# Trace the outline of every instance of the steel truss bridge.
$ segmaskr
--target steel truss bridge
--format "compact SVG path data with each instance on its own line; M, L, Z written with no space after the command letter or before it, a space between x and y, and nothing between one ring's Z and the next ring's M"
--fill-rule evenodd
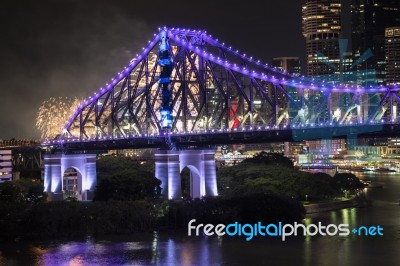
M43 168L43 157L45 150L40 147L40 142L33 140L0 140L0 150L11 150L11 158L13 171L17 171L21 172L26 177L31 177L40 178L40 172Z
M372 86L364 87L360 85L316 80L291 74L260 62L220 42L204 31L162 27L135 58L105 86L84 101L65 125L62 136L57 139L45 141L44 145L68 151L96 150L120 148L141 148L152 147L172 149L204 146L217 144L284 141L326 138L350 135L357 136L396 135L400 128L398 106L400 102L399 87ZM167 44L170 52L169 56L172 68L168 72L170 76L166 78L161 49ZM171 124L165 127L163 121L162 111L165 106L169 108L172 119ZM166 40L161 40L161 36L167 36Z

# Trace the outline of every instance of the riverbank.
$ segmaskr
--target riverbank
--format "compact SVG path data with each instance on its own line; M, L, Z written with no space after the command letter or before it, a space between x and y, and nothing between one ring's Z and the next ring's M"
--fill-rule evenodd
M306 213L306 215L321 212L329 211L348 208L357 207L363 207L367 205L367 203L365 199L357 198L353 198L353 199L338 201L320 203L305 205L304 206Z
M302 204L298 201L287 197L264 194L253 194L230 198L218 197L181 201L148 200L130 201L68 202L64 201L56 202L41 202L36 204L0 202L0 229L0 242L3 240L62 239L80 236L91 236L115 234L126 234L159 230L179 230L187 227L188 222L193 219L201 223L217 224L221 223L226 224L238 221L243 223L270 222L282 221L289 223L302 220L306 214Z

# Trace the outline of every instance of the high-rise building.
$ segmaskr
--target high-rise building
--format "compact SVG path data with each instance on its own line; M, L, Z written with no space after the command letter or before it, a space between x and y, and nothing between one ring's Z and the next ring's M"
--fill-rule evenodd
M385 59L386 65L386 81L387 85L400 85L400 27L396 27L386 28L385 33L385 53L386 61Z
M0 150L0 182L7 181L11 181L12 179L12 151L10 150Z
M377 84L385 84L386 71L385 62L385 28L397 26L400 26L400 0L352 0L351 4L352 24L352 45L353 55L355 59L362 57L365 52L369 49L371 49L373 56L363 62L359 59L358 69L371 69L375 70L376 80Z
M307 76L317 76L331 74L335 72L335 65L340 65L339 40L341 29L341 0L305 0L305 4L302 11L303 27L303 34L306 38L307 60Z
M299 57L275 57L277 58L273 58L272 65L280 69L281 70L287 71L287 72L292 74L296 74L300 75L301 73L301 66Z
M285 71L289 73L294 74L300 75L301 73L301 66L299 57L275 57L277 58L273 58L272 65L283 71ZM292 87L288 87L284 86L284 87L293 100L299 105L301 105L301 101L299 96L299 92L296 88ZM287 102L288 107L287 109L289 117L292 118L297 115L297 108L296 108L289 102ZM284 107L284 104L279 105ZM278 99L278 101L283 99Z
M283 71L285 71L289 73L294 74L301 75L301 65L299 57L277 57L273 58L272 65ZM302 143L294 143L292 144L288 142L284 142L283 146L284 148L284 154L288 156L292 154L298 150L302 149ZM299 96L299 90L293 87L283 86L289 95L298 106L302 105L301 104L301 100ZM290 119L290 120L294 118L298 113L298 109L289 101L285 99L287 106L287 115ZM280 104L280 106L284 106L286 104Z

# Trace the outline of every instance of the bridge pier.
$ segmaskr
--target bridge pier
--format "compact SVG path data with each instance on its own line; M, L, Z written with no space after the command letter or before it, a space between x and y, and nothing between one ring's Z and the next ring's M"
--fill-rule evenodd
M93 194L96 184L96 154L77 154L73 155L57 154L49 154L44 156L44 192L48 192L50 200L62 200L67 189L66 186L72 188L72 190L68 192L74 193L78 200L93 200ZM65 176L68 169L73 169L72 173L77 173L70 176ZM68 184L65 182L71 182Z
M191 198L200 198L206 196L218 196L217 189L215 157L215 150L185 150L183 151L159 151L155 153L155 176L161 180L162 195L163 195L169 199L180 199L182 195L181 180L181 172L185 167L189 168L191 173L190 186Z

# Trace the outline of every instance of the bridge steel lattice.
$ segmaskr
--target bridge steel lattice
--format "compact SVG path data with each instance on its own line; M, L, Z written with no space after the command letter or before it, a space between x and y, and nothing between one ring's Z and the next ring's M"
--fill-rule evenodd
M213 38L204 31L170 28L161 28L159 32L166 32L171 47L173 67L169 87L171 95L170 105L173 122L169 130L163 129L160 111L162 107L162 85L159 81L163 66L158 63L157 45L160 40L160 33L155 36L137 57L103 88L96 92L83 103L66 124L62 138L52 142L68 145L104 141L122 141L127 146L141 146L161 145L160 138L165 140L165 136L207 135L211 132L220 132L239 133L242 129L251 130L286 129L341 126L351 126L388 123L397 123L398 117L399 87L362 87L356 84L345 84L315 81L311 79L297 76L261 63L237 51ZM135 143L125 141L134 139Z
M56 194L61 192L62 162L70 152L89 153L93 150L157 147L172 151L156 153L156 171L162 175L164 193L168 190L168 198L180 198L180 193L175 184L179 183L179 173L186 166L190 167L197 190L193 195L217 195L214 172L210 171L212 164L207 150L200 151L201 164L197 166L185 159L188 165L177 163L187 154L181 149L218 144L302 140L306 139L385 132L392 134L399 132L399 87L365 87L355 84L344 84L330 81L322 82L285 72L240 53L209 35L204 31L163 27L133 60L105 86L83 102L66 124L61 138L43 142L47 146L65 153L65 157L48 156L46 183L49 191ZM82 182L82 195L89 195L95 184L92 174L88 185ZM92 159L88 157L81 162L89 165ZM208 180L204 173L212 173L212 180Z

